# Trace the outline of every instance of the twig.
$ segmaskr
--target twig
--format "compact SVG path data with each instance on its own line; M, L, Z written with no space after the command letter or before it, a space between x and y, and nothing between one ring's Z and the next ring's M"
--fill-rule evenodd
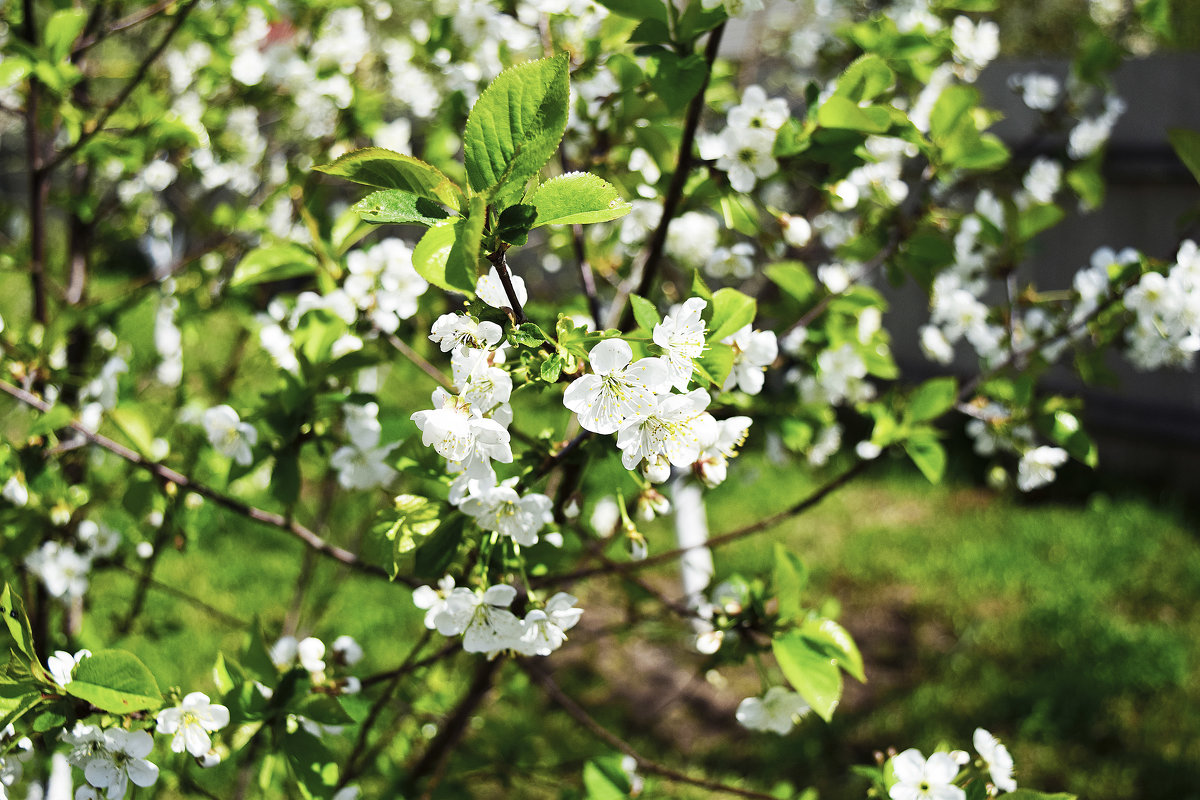
M505 255L505 249L502 247L486 257L495 267L504 289L512 311L517 324L521 324L527 321L522 305L515 292Z
M361 772L360 763L366 763L367 742L370 732L380 717L384 708L391 699L402 678L410 671L410 666L431 638L432 631L426 629L399 667L393 671L393 676L381 694L372 705L367 716L361 724L354 747L339 779L338 788L343 788Z
M636 286L636 293L645 296L656 279L664 250L669 226L678 209L692 164L692 153L712 66L716 58L725 26L722 22L710 33L705 49L706 70L704 79L699 90L690 103L681 140L675 169L664 200L662 217L649 243L640 267L634 270L629 279L621 284L609 310L606 327L613 327L623 318L628 322L632 317L627 305L632 286Z
M602 566L585 568L561 575L553 576L538 584L539 588L573 582L597 575L618 574L633 572L673 560L690 551L702 547L717 548L765 530L793 516L801 514L819 503L829 495L866 471L873 461L857 460L853 466L816 490L794 505L753 523L711 538L704 544L664 551L639 561L611 562Z
M701 778L696 778L645 757L624 740L614 734L602 725L581 706L563 692L548 673L541 667L526 659L519 659L517 663L530 677L534 682L538 683L549 698L596 737L615 749L632 758L643 772L654 774L673 782L682 783L753 800L777 800L774 796Z
M454 384L442 373L408 344L394 334L388 333L385 338L391 345L444 388L451 392L456 391Z
M184 23L198 0L179 0L177 12L170 26L159 42L145 57L134 74L114 99L108 103L92 126L84 128L79 137L72 145L60 151L57 155L44 165L34 168L35 172L47 175L77 152L102 130L109 119L128 99L145 78L151 66L158 58Z
M42 157L38 122L41 81L35 76L30 74L25 111L26 119L26 155L27 159L30 225L30 274L32 285L32 315L34 321L44 326L48 320L45 278L45 216L49 193L49 180L42 168ZM24 34L29 45L35 48L39 46L35 12L33 0L23 0Z
M379 673L363 678L361 682L364 689L383 681L392 679L431 665L446 658L456 652L460 650L460 642L456 640L450 640L437 652L419 661L404 665L398 668Z
M250 628L250 622L228 614L181 590L176 587L151 577L146 581L150 587L168 594L189 604L211 616L224 622L232 627L243 628ZM113 568L140 581L144 579L141 573L123 564L113 563Z
M302 524L276 513L264 510L223 494L160 463L148 460L136 452L100 434L92 432L76 421L71 421L65 425L92 443L164 480L175 484L180 488L197 494L224 508L259 522L285 531L320 553L364 574L387 579L389 573L381 567L364 561L353 553L330 543ZM51 406L31 393L5 381L0 381L0 390L31 407L47 413ZM397 576L396 580L415 587L416 581L404 576Z
M411 787L428 774L431 779L421 796L422 800L429 798L440 781L450 754L465 734L470 719L492 688L504 658L499 657L489 660L480 660L469 688L452 712L415 766L408 773L407 781Z
M115 22L102 32L81 38L75 45L71 55L76 56L89 49L115 33L131 28L148 20L177 4L178 0L161 0L161 2L147 8L131 14Z

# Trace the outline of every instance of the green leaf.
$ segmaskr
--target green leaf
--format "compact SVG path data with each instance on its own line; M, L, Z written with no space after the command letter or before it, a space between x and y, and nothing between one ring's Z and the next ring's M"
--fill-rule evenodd
M627 800L631 789L628 779L620 768L619 762L615 764L607 764L596 761L590 761L585 764L582 777L586 795L586 800Z
M13 699L12 703L0 704L3 714L0 718L0 730L14 723L42 702L42 696L40 692L34 692L21 695Z
M807 150L811 143L811 130L794 118L789 117L777 133L772 153L775 158L784 158L797 155Z
M237 287L287 279L314 274L319 268L318 259L312 251L297 244L287 243L283 244L260 247L247 253L237 265L230 280L230 287Z
M952 377L941 377L926 381L919 387L910 400L906 415L908 420L914 422L925 422L935 419L953 407L957 398L957 389L956 380Z
M91 703L102 710L117 714L127 714L135 711L156 709L162 705L162 696L154 676L136 656L126 651L113 649L96 651L90 658L83 659L75 669L73 679L65 688L68 694Z
M443 520L434 533L417 549L414 564L414 570L417 576L433 580L442 577L453 558L464 536L465 516L460 513L455 513Z
M548 161L559 145L567 123L569 95L569 67L567 54L561 54L555 57L528 62L505 70L483 91L470 113L463 136L466 169L470 190L491 196L501 205L508 194L521 191L525 185Z
M654 304L637 294L631 294L630 299L635 319L640 328L648 332L652 332L655 326L661 322L661 318Z
M648 76L650 84L671 113L675 113L683 109L703 87L708 75L708 65L702 55L694 53L683 58L672 51L663 49L654 53L648 63Z
M27 432L27 436L43 436L68 426L73 419L73 410L67 403L58 403L45 413L39 414Z
M21 652L31 660L36 661L37 657L34 645L31 627L24 606L22 598L6 582L3 592L0 596L0 613L2 613L9 632Z
M801 630L802 634L809 639L810 643L824 652L842 669L861 682L866 681L862 656L856 644L848 631L835 621L827 618L814 618L807 621Z
M779 605L779 613L782 620L787 621L798 619L802 611L800 600L808 580L808 570L799 557L790 551L780 543L776 543L774 548L773 571L773 584Z
M824 653L814 648L811 642L799 632L793 632L772 641L772 651L787 680L824 720L829 721L840 700L842 689L842 676L838 665Z
M940 482L944 474L946 463L946 454L944 449L931 432L923 432L904 441L904 449L914 463L931 483L936 483Z
M1078 167L1069 171L1066 176L1067 183L1078 195L1085 208L1089 210L1098 208L1104 201L1106 186L1100 171L1100 158L1090 158ZM1197 167L1192 172L1200 181L1200 144L1197 151Z
M457 291L472 297L476 281L478 257L485 214L479 209L474 209L470 216L444 221L428 229L413 250L413 264L415 269L426 281L449 291ZM473 197L472 206L477 203Z
M850 64L838 80L834 94L847 99L856 104L870 101L890 88L895 81L895 74L882 58L877 55L869 53L860 57Z
M638 20L656 20L667 24L667 12L663 0L596 0L599 4L619 15Z
M768 265L764 270L767 277L786 293L802 303L809 303L817 287L817 283L803 263L796 261L784 261Z
M73 44L85 27L87 19L87 12L81 8L69 8L53 12L46 20L44 32L44 43L52 61L58 62L66 60L71 51Z
M347 725L357 722L346 710L338 699L326 694L309 694L297 703L291 705L288 710L324 725Z
M753 322L756 312L756 300L733 288L723 288L712 294L713 312L709 326L710 332L707 337L710 341L718 342Z
M555 224L586 224L606 221L618 218L628 213L632 208L631 204L622 200L614 186L598 176L582 172L573 172L556 177L539 186L529 201L537 210L537 218L533 227Z
M393 509L380 514L381 522L373 529L392 543L392 563L389 576L394 580L401 568L401 562L404 555L416 549L419 543L435 532L439 524L440 506L424 497L402 493L394 498Z
M511 328L508 334L508 340L514 344L535 348L540 346L544 342L549 341L543 330L534 323L527 322Z
M551 383L557 382L565 365L565 361L562 355L556 352L542 362L539 373L542 380Z
M429 226L434 225L450 216L441 205L428 199L406 191L393 189L374 192L354 205L352 209L364 221L375 223L414 223Z
M1065 212L1059 205L1052 204L1038 204L1031 206L1020 214L1017 225L1017 239L1022 242L1028 241L1041 232L1056 225L1065 218Z
M1018 788L1017 790L1005 794L1006 800L1078 800L1077 796L1067 793L1045 793L1023 788Z
M443 203L458 212L464 205L461 189L437 168L418 159L378 147L371 147L350 152L340 157L330 164L313 168L320 172L377 188L401 190L435 202Z
M978 132L970 113L971 109L978 105L980 98L979 91L969 86L953 85L943 90L937 99L931 112L929 129L930 137L936 144L944 145L964 128Z
M706 300L711 301L713 296L711 291L704 280L699 270L696 270L693 274L691 293Z
M885 108L871 106L863 108L845 97L836 95L827 99L817 110L817 121L823 128L852 130L867 133L884 133L891 127L891 116Z
M698 371L717 388L721 388L731 372L735 356L732 346L716 342L708 346L699 359L694 361Z
M338 763L333 755L320 740L302 729L298 729L282 737L282 747L290 768L305 800L316 798L331 798L337 785L339 774Z
M1200 132L1179 128L1168 129L1168 137L1172 147L1197 181L1200 181Z
M527 241L528 235L538 216L538 210L532 205L517 204L507 208L500 214L495 232L497 238L506 243L518 246L524 245Z

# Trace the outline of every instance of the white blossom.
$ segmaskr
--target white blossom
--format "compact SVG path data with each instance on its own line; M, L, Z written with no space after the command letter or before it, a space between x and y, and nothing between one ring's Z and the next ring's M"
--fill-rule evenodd
M565 391L563 401L565 407L577 413L582 427L595 433L610 434L629 422L643 418L652 412L656 406L656 395L670 387L670 372L667 362L659 358L644 358L632 363L632 347L622 339L608 339L597 344L588 354L594 374L586 374L574 380Z
M565 632L575 626L582 613L582 609L574 608L577 598L564 592L558 592L547 601L544 608L530 610L522 622L522 633L515 649L525 655L535 655L546 656L561 647L567 638Z
M673 386L680 391L687 391L694 368L693 359L701 356L705 348L705 324L700 314L707 305L706 301L700 298L688 298L676 314L665 316L662 321L654 326L652 337L655 344L662 348L670 371L670 379Z
M537 542L538 534L543 526L552 521L552 501L545 494L529 493L522 497L515 489L518 479L511 478L498 485L480 487L469 495L460 505L461 510L472 517L483 530L494 531L509 537L522 546L531 546Z
M212 747L210 735L230 723L229 710L224 705L210 703L208 696L201 692L192 692L185 696L179 706L159 711L156 718L156 732L172 736L171 751L179 753L185 750L194 757L204 756Z
M952 783L959 770L957 762L947 753L934 753L927 760L918 750L910 748L891 759L897 781L888 792L892 800L921 800L926 797L932 800L965 800L966 796L963 790Z
M1012 757L1007 748L994 736L983 728L977 728L973 735L973 743L976 750L980 755L987 769L993 783L999 791L1012 792L1017 789L1017 782L1013 779L1014 763Z
M778 354L778 344L775 334L770 331L753 330L749 324L722 341L734 347L734 361L730 373L722 387L722 391L729 391L736 387L751 395L759 394L764 384L763 370L774 362Z
M627 469L633 469L644 460L663 455L673 466L684 467L691 465L699 456L702 441L712 437L705 429L716 425L711 416L701 414L711 401L708 393L701 388L682 395L670 394L659 397L653 409L645 416L634 418L618 430L617 445L622 451L622 462Z
M504 288L496 267L492 266L487 274L479 278L476 287L476 294L483 302L492 307L500 309L508 308L512 305ZM518 302L523 306L528 302L528 295L525 281L519 276L510 273L510 281Z
M66 651L57 650L47 658L47 668L55 683L62 687L67 686L73 679L73 671L78 663L92 655L91 650L83 649L78 651L73 655Z
M1024 453L1018 465L1018 488L1025 493L1053 482L1056 476L1055 469L1066 463L1068 456L1067 452L1059 447L1041 446Z
M208 409L203 415L203 424L210 443L221 454L231 458L240 465L248 466L253 458L251 447L257 443L258 435L256 429L251 425L241 421L236 411L228 405L223 404Z
M793 727L797 719L804 716L812 707L797 693L783 687L776 686L769 689L763 697L749 697L741 701L736 712L736 719L744 727L751 730L771 731L781 735L787 734Z

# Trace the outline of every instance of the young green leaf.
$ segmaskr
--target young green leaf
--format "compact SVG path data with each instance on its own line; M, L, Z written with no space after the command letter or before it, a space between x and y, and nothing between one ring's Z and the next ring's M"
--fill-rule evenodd
M944 475L946 464L946 454L944 449L934 436L932 430L920 432L904 442L904 449L914 463L931 483L939 483Z
M135 655L126 651L113 649L98 651L88 658L83 659L75 669L73 679L65 688L68 694L91 703L102 710L117 714L127 714L134 711L155 709L162 705L162 696L153 674Z
M461 189L435 167L418 159L382 148L370 147L345 154L330 164L316 167L316 171L377 188L401 190L438 203L442 203L459 212L464 205Z
M37 660L31 628L22 599L6 582L3 592L0 596L0 611L4 616L5 623L17 646L24 655L30 659Z
M862 107L845 97L836 95L827 99L817 110L817 121L823 128L852 130L867 133L885 133L891 125L891 116L883 107Z
M364 221L375 223L415 223L430 227L450 216L441 205L430 200L412 193L396 189L374 192L354 205L352 209Z
M1200 132L1179 128L1174 128L1168 130L1168 138L1173 149L1195 178L1200 182Z
M413 250L413 265L418 274L430 283L446 290L460 292L472 297L476 279L479 248L482 235L483 214L446 220L428 229Z
M69 55L75 41L86 25L88 17L87 12L82 8L67 8L53 13L46 19L44 38L44 43L52 62L65 61Z
M470 113L463 136L466 170L470 189L476 193L489 195L497 205L504 206L509 196L519 193L547 162L558 147L566 127L569 97L568 55L561 54L552 58L536 60L503 71L481 94Z
M712 295L713 313L709 326L710 332L707 337L709 341L718 342L753 322L756 312L756 301L738 290L726 287L719 290Z
M916 422L925 422L935 419L953 407L957 395L956 380L951 377L941 377L927 381L921 385L913 395L909 404L906 416L909 421Z
M539 215L538 209L532 205L518 204L504 209L497 222L495 233L499 240L508 244L518 246L524 245L527 241L529 231L536 226L535 221Z
M661 322L661 318L653 303L639 295L631 294L630 299L633 310L634 316L640 328L648 332L652 332L655 326Z
M773 571L773 585L778 601L780 618L784 620L793 620L799 618L802 611L801 596L808 582L808 570L798 556L791 552L782 543L776 543L774 548Z
M869 53L860 57L850 64L838 80L834 95L844 97L855 103L869 102L892 86L895 80L895 74L882 58L877 55Z
M537 218L534 227L553 224L586 224L611 220L626 215L632 208L631 204L622 200L615 187L603 179L589 173L573 172L556 177L539 186L529 201L537 210Z
M815 280L804 264L798 261L786 261L775 263L767 266L764 271L768 278L789 295L802 303L806 303L810 301L817 285Z
M653 54L648 64L648 75L650 83L669 111L677 112L684 108L703 87L708 74L708 65L702 55L694 53L685 57L681 57L672 51L663 49Z
M824 652L842 669L862 683L866 681L862 656L856 644L848 631L835 621L827 618L813 618L806 622L801 631L814 647Z
M793 632L772 641L772 651L787 680L824 720L829 721L840 700L842 689L842 678L840 668L825 653L818 649L801 633Z
M309 249L297 244L287 243L257 248L246 254L238 263L230 280L230 287L251 285L309 275L317 271L319 263L315 254Z

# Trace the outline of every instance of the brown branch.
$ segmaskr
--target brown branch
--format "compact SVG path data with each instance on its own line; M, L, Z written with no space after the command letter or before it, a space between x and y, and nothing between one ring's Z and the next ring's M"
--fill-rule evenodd
M702 544L665 551L639 561L613 562L597 567L583 568L563 575L553 576L538 584L539 588L573 582L598 575L621 574L637 571L673 560L692 550L707 548L715 549L763 531L789 518L800 514L815 506L831 494L863 473L875 461L857 460L854 465L795 504L749 525L712 537Z
M506 258L504 245L494 253L487 255L488 260L492 263L496 270L505 291L506 296L511 306L511 310L518 325L527 321L522 305L515 292Z
M158 580L151 577L146 581L150 587L168 594L193 606L211 616L233 627L248 629L251 623L229 614L216 608L176 587ZM138 580L146 580L141 573L123 564L118 563L111 565L117 570Z
M70 421L66 426L93 444L150 473L161 480L176 484L179 488L195 493L230 511L287 532L317 552L359 572L377 577L388 578L388 572L381 567L361 560L356 554L330 543L305 526L282 515L252 506L218 491L160 463L149 460L138 453L100 434L92 432L76 421ZM0 390L21 402L44 413L50 410L51 406L31 393L5 381L0 381ZM415 587L417 582L403 576L397 576L396 580Z
M487 660L480 660L469 688L442 726L420 759L408 773L407 781L411 787L428 774L431 779L420 797L424 800L432 797L432 792L440 782L450 754L465 734L471 717L482 703L493 686L501 666L505 662L502 656Z
M48 176L42 171L42 157L38 115L41 81L32 73L29 78L28 92L25 111L26 121L26 153L28 172L28 188L30 223L30 274L32 285L32 316L34 321L44 326L48 320L45 269L45 218L50 186ZM23 0L24 36L30 46L36 48L39 44L33 0Z
M115 33L132 28L156 16L177 4L179 0L161 0L159 3L131 14L115 22L104 31L81 38L75 45L71 55L76 56L89 49Z
M388 333L386 337L387 341L397 350L440 385L448 391L455 393L456 389L451 380L440 371L408 344L394 334Z
M700 88L690 103L680 144L676 165L664 199L662 217L648 245L640 265L619 288L610 308L606 327L613 327L619 319L624 321L623 328L632 320L632 314L627 305L632 286L636 286L636 293L646 297L657 276L665 247L669 225L675 215L682 200L684 188L692 167L694 143L704 105L706 92L713 64L717 56L725 24L721 23L710 33L705 49L706 73Z
M548 697L597 738L635 761L639 770L659 776L669 781L687 784L730 795L758 800L776 800L774 796L702 778L694 777L643 756L627 742L614 734L602 725L581 706L563 692L550 675L540 666L527 659L519 659L518 663L534 682L539 684Z
M197 0L179 0L177 12L170 26L158 43L145 57L133 75L114 99L107 104L100 115L90 127L85 127L77 140L73 144L59 152L55 157L45 164L36 168L35 172L47 175L75 154L89 141L102 130L109 119L128 99L145 78L152 64L156 61L185 22L191 10L195 7Z

